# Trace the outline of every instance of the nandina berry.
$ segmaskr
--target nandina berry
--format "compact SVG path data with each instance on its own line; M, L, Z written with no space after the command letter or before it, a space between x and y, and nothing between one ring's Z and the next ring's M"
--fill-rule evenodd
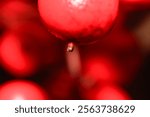
M37 20L37 14L36 10L32 5L27 3L23 0L24 1L20 0L8 0L6 1L4 0L3 4L0 7L0 16L1 22L5 25L7 29L14 29L16 26L28 21L33 21Z
M63 40L76 41L81 43L92 42L94 41L94 37L101 36L102 36L109 30L113 23L117 15L118 7L119 0L38 0L39 11L42 18L47 25L51 33L60 38Z
M104 85L94 88L93 90L93 88L86 91L85 91L81 89L81 96L83 99L94 100L127 100L131 99L129 95L125 90L120 87L116 85L110 84L106 84L108 85Z
M45 28L43 27L38 23L34 23L29 22L31 23L26 23L19 25L14 28L14 30L8 31L2 36L0 43L0 60L4 68L10 73L18 77L26 77L30 76L34 74L40 69L44 68L46 66L51 65L57 63L57 61L59 61L61 57L59 57L59 46L60 44L56 42L53 38L53 36L49 35L49 34Z
M1 85L0 92L0 100L42 100L47 99L47 95L43 89L37 84L33 82L22 80L12 80L14 81L9 81Z

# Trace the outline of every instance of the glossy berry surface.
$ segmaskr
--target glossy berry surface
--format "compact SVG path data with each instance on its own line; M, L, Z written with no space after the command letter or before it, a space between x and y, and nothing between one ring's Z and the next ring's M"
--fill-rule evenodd
M50 32L57 36L58 37L64 40L70 40L68 39L74 40L80 43L90 42L94 42L94 37L101 36L102 36L109 30L113 23L117 15L119 1L117 0L38 0L39 11L42 18L49 28Z

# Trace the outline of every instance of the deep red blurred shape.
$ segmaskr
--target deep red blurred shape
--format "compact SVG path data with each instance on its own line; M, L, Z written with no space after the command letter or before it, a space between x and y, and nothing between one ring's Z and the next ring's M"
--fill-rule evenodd
M14 81L9 81L1 85L0 92L0 100L44 100L48 98L46 93L45 92L40 86L33 82L21 80L12 80Z
M136 10L149 9L150 7L150 0L120 0L120 6L124 8L123 9L127 11L128 12L132 12L130 11Z
M47 66L51 64L56 64L54 63L60 59L58 52L59 54L59 47L57 47L56 40L52 39L55 38L51 36L42 26L37 23L25 23L15 27L12 31L6 32L1 41L0 48L0 58L5 69L6 69L13 74L19 76L24 77L29 76L33 74L39 69L45 66Z
M38 16L38 12L37 14L36 6L35 8L32 4L27 4L29 3L25 2L25 0L6 0L6 1L4 0L4 2L2 2L0 9L1 21L3 22L7 29L12 29L16 27L17 25L25 22L30 21L30 22L33 21L37 20Z
M4 65L4 67L6 67L10 72L20 74L18 75L22 75L25 74L23 75L31 74L36 68L36 61L34 60L30 57L24 54L23 49L22 51L22 47L20 43L20 39L15 35L10 33L11 34L6 34L6 38L5 35L3 39L5 39L1 42L0 49L0 54L1 60Z
M48 78L44 81L46 83L44 83L47 90L51 97L56 100L56 99L59 100L66 100L73 99L72 90L73 90L74 80L70 75L66 69L62 69L57 71L52 76Z
M80 92L83 94L81 94L83 97L83 99L94 100L129 100L130 98L130 97L126 91L117 86L110 84L112 85L108 84L106 85L98 86L97 88L93 88L83 92Z
M121 1L129 4L150 4L150 1L148 0L123 0Z
M120 82L122 75L122 74L119 68L115 62L110 56L102 55L91 55L91 58L89 55L87 58L83 59L83 70L81 79L81 83L85 88L89 88L98 83L106 84L107 83L120 83Z

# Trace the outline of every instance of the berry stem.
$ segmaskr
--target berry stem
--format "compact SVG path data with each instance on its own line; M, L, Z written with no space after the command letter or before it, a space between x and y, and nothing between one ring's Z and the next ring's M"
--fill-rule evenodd
M78 47L73 43L71 42L69 43L68 43L67 47L68 45L67 49L66 58L68 69L73 78L79 77L77 76L80 74L81 64L80 56Z

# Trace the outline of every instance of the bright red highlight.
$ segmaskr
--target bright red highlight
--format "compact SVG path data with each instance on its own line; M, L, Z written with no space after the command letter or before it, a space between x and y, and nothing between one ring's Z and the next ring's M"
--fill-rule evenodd
M93 37L100 36L104 35L110 28L114 21L117 15L118 7L119 0L70 0L38 0L38 2L40 14L43 19L48 26L51 32L52 33L64 40L69 39L75 39L76 41L83 42L89 42L94 41Z
M28 81L24 81L12 80L14 81L9 81L3 84L0 89L0 99L3 100L43 100L47 99L47 96L44 90L39 86L35 83Z

